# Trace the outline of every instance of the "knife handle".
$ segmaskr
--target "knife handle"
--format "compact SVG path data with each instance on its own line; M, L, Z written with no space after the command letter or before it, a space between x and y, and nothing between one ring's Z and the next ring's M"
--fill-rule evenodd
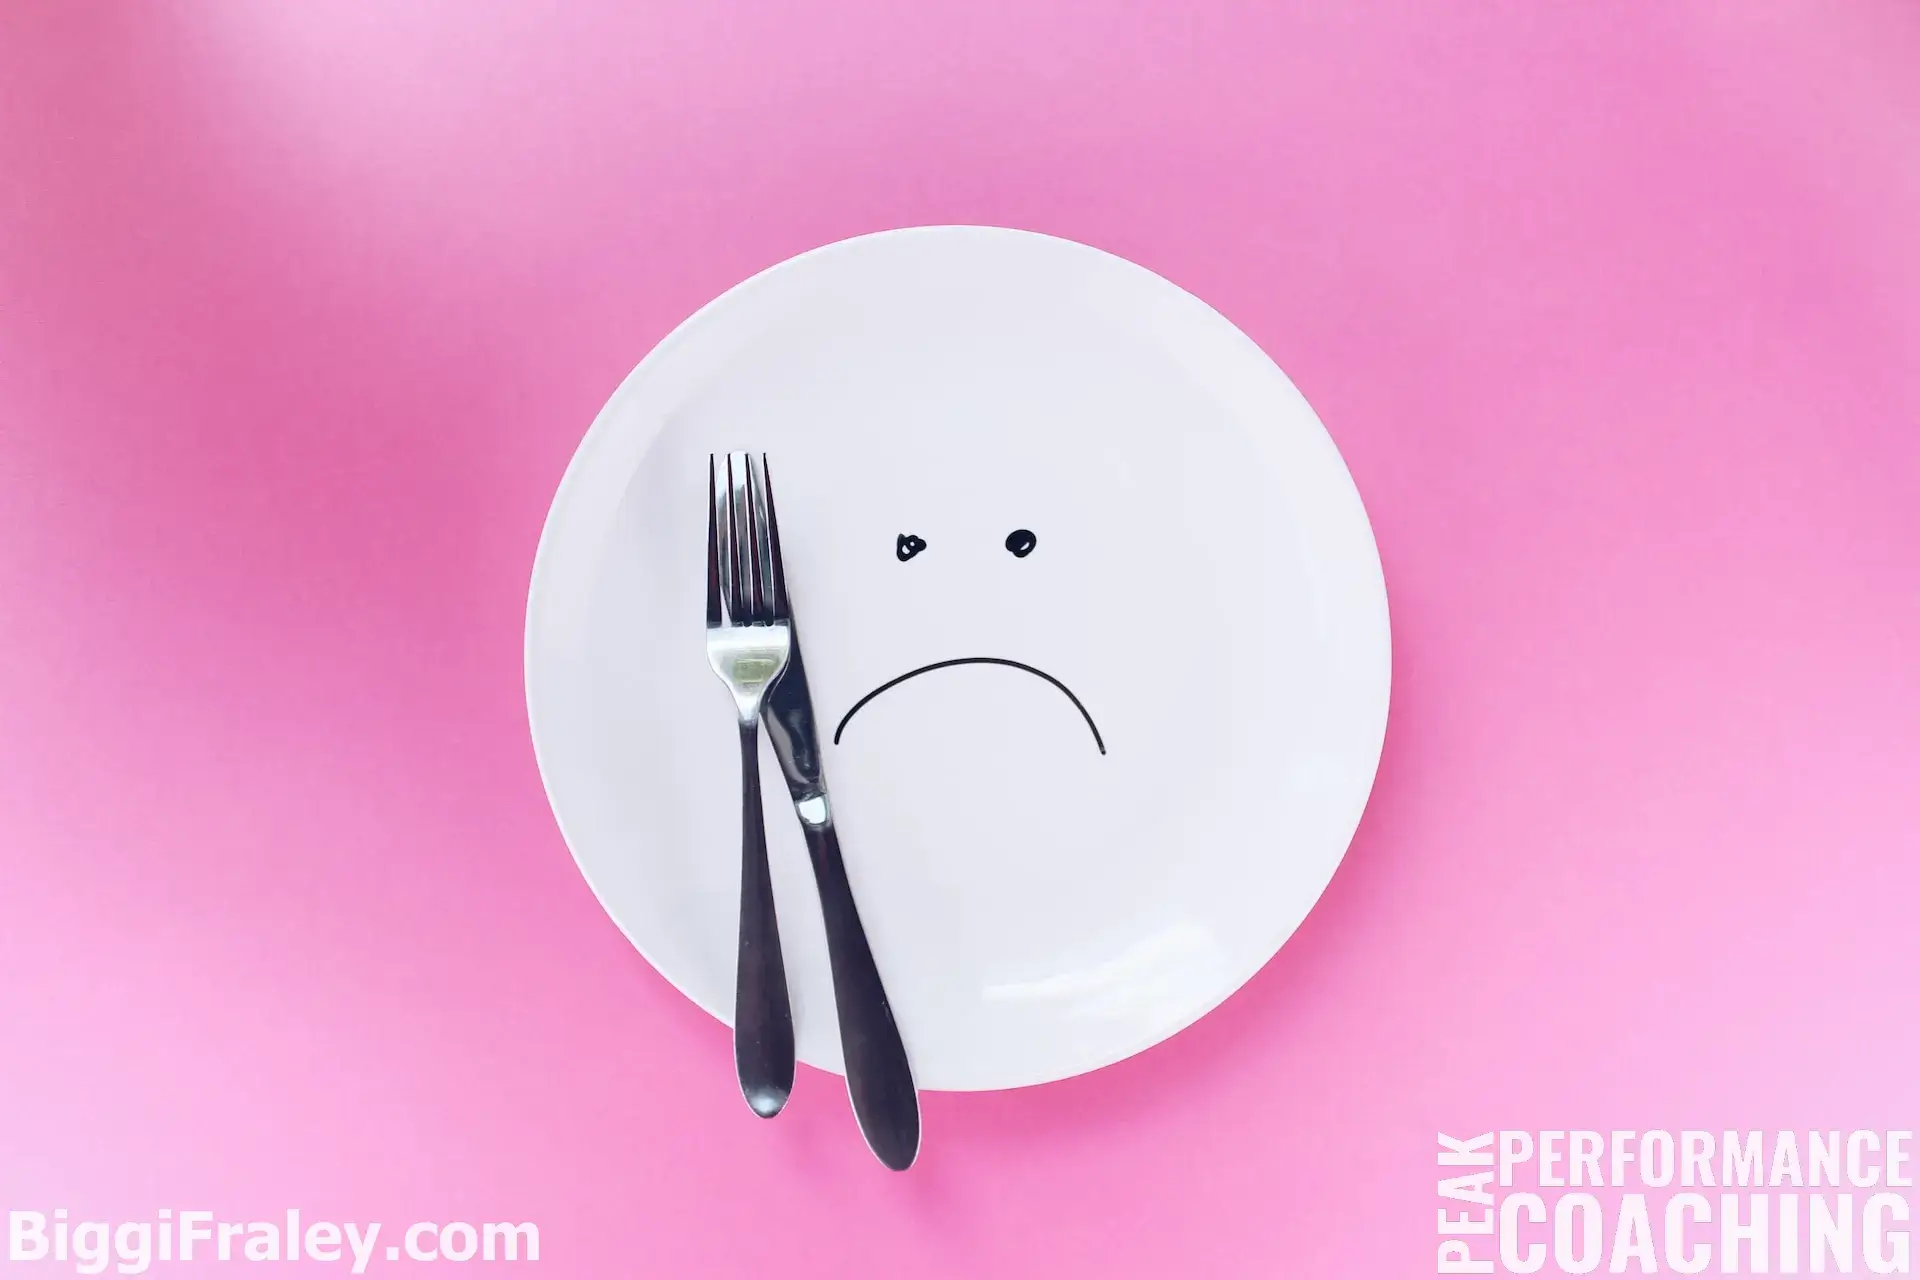
M917 1094L908 1060L852 894L835 830L830 820L820 825L806 825L806 839L822 907L850 1099L864 1137L876 1157L891 1170L906 1170L917 1157L921 1130Z
M767 849L759 775L758 721L740 724L743 802L742 817L742 868L734 1030L734 1050L740 1089L753 1111L764 1118L776 1116L791 1095L795 1074L795 1039L787 982L783 964Z

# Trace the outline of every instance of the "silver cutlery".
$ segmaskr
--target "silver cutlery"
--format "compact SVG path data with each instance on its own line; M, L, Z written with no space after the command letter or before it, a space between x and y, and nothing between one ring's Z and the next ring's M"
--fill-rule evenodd
M734 452L722 462L710 455L706 646L709 663L732 694L737 713L742 769L742 868L734 1033L736 1069L743 1096L756 1114L769 1118L778 1114L791 1094L795 1072L794 1032L768 862L759 776L758 736L764 699L794 655L764 459Z
M767 730L802 827L822 906L849 1096L864 1138L876 1157L891 1170L910 1168L918 1153L921 1131L917 1094L906 1052L856 907L839 846L825 779L819 738L798 637L786 591L772 487L761 460L775 612L788 628L785 670L773 686L764 706Z

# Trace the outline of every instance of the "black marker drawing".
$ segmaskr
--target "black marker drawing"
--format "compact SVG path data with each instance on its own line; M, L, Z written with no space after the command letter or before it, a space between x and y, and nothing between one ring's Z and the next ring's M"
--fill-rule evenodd
M1017 558L1023 558L1033 551L1038 540L1032 531L1022 528L1015 530L1006 537L1005 548Z
M899 534L896 540L896 554L898 559L903 562L908 561L925 549L927 545L925 540L915 535L909 534Z
M914 669L887 681L861 697L841 719L832 738L837 746L848 723L858 711L882 693L908 680L933 671L955 666L980 664L1002 666L1020 670L1045 680L1066 696L1083 717L1101 754L1106 755L1104 741L1092 717L1080 700L1062 681L1048 673L1030 665L1009 659L986 657L971 657L945 660Z

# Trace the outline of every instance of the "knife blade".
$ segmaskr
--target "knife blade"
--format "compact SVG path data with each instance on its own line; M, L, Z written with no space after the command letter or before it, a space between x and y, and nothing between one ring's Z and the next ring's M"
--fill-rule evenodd
M890 1169L905 1170L915 1161L920 1143L920 1115L910 1066L848 882L828 794L818 732L797 629L794 625L788 666L767 694L762 717L802 827L822 907L850 1099L865 1140L877 1158Z

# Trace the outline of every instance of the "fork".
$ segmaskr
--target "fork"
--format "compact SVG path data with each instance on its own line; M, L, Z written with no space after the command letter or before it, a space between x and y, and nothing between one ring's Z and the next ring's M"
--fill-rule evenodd
M795 1038L768 861L759 775L759 729L765 693L786 669L792 649L792 631L776 544L764 459L732 452L723 461L710 454L706 648L709 663L732 694L737 713L742 767L742 870L734 1032L736 1070L743 1095L753 1111L765 1119L777 1115L789 1098L795 1078Z

